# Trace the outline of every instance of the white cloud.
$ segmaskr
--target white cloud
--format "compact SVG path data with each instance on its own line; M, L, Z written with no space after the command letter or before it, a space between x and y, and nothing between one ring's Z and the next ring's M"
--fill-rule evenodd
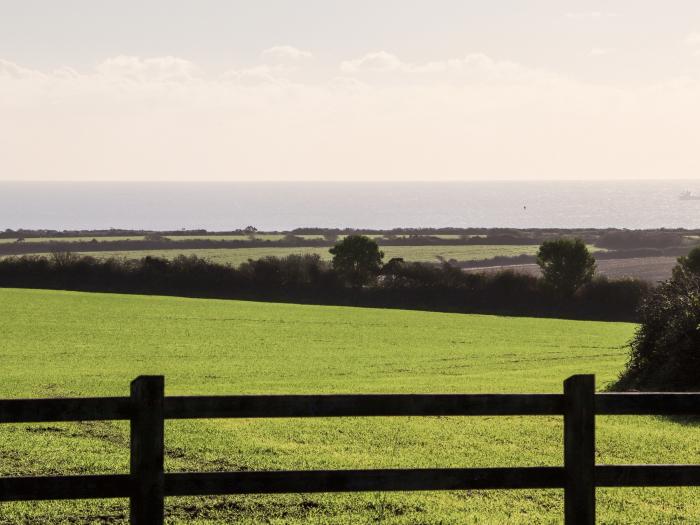
M296 61L313 58L312 52L301 50L292 46L286 45L282 46L275 46L265 50L261 54L264 59L276 61Z
M694 138L700 134L700 82L692 76L647 87L590 85L527 66L478 54L429 62L408 62L385 50L348 61L341 77L334 67L325 79L312 81L300 74L288 81L284 65L259 65L217 76L177 57L114 57L89 71L38 71L7 61L0 61L0 143L2 147L2 177L10 179L142 180L146 179L273 180L334 180L507 178L578 178L651 177L671 173L676 177L696 177L700 169Z
M589 19L593 20L598 19L607 19L614 18L620 15L614 12L592 11L589 12L567 12L564 16L569 19Z
M149 81L168 82L178 82L187 81L197 76L198 68L191 62L184 59L171 56L148 58L121 55L106 60L99 64L96 69L97 73L106 77L126 79L141 82Z
M37 79L43 77L44 75L37 71L22 67L15 63L7 60L0 59L0 78L5 77L5 78L22 79Z
M359 58L341 62L340 70L346 73L356 73L366 71L373 71L377 72L386 71L394 71L402 69L406 67L397 56L385 51L380 51L376 52L370 52Z
M514 62L497 60L481 53L472 53L460 58L453 58L422 63L415 63L405 62L395 55L384 51L368 53L355 59L342 62L340 68L343 73L356 75L371 74L375 80L384 75L402 76L402 81L423 83L433 81L462 83L467 82L487 83L491 82L502 83L542 81L546 82L555 80L560 77L549 72L523 66Z
M610 54L614 51L610 48L603 48L595 47L597 48L593 48L588 52L589 56L594 57L605 56Z
M685 38L685 42L687 45L695 47L696 46L700 47L700 32L689 33Z
M252 86L268 84L275 85L284 85L290 83L286 76L295 69L280 65L271 65L263 64L257 66L241 69L234 69L226 71L221 77L223 81Z

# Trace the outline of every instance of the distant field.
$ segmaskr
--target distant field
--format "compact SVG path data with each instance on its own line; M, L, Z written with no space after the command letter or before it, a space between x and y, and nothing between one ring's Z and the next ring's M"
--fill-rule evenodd
M610 278L621 278L632 277L653 282L664 280L671 277L672 269L677 263L677 257L646 257L642 258L632 258L600 260L596 262L597 272ZM524 264L520 265L501 266L486 268L474 268L465 270L471 272L494 272L506 269L533 275L541 275L539 267L535 264Z
M28 290L0 289L0 360L3 370L0 397L127 395L129 381L139 374L166 374L166 394L438 392L560 392L562 379L576 373L596 373L599 388L615 378L626 361L625 344L633 334L634 325L624 324L244 302ZM169 421L166 426L166 467L168 471L562 465L562 422L560 417L431 417L298 420ZM266 496L167 499L169 523L235 523L548 524L562 523L562 492L552 491L476 491L472 492ZM12 425L0 427L0 475L128 472L128 425L105 423ZM597 463L700 463L700 425L651 417L597 417ZM598 489L599 524L696 523L700 512L700 492L696 489ZM0 504L0 523L126 523L126 501Z
M139 236L117 236L111 237L107 236L83 237L49 237L27 238L23 241L28 243L35 242L48 242L52 241L59 242L88 242L94 239L101 242L106 241L119 241L144 240L144 235ZM166 236L174 241L189 240L241 240L246 241L251 239L246 235L220 235L212 234L210 235L198 235ZM273 241L282 239L285 236L281 234L255 234L256 239ZM323 235L300 235L298 236L307 239L322 239ZM0 243L11 243L16 242L16 239L0 239Z
M181 254L188 255L197 255L218 263L237 265L250 259L257 259L269 256L281 257L291 254L319 254L322 258L330 260L329 247L272 247L268 248L201 249L179 250L119 251L91 252L81 252L81 254L99 257L112 257L141 258L149 255L169 258L173 258ZM516 256L522 254L533 254L537 252L538 246L482 245L466 245L462 246L389 246L381 248L385 255L385 262L394 257L401 257L408 261L437 262L437 257L441 256L448 260L453 258L459 260L481 260L499 256Z
M47 237L27 238L22 242L47 242L51 241L64 242L88 242L94 239L101 242L106 241L120 241L143 240L144 236L96 236L92 237L88 236L76 237ZM187 240L251 240L248 235L238 234L208 234L204 235L175 235L166 236L174 241ZM255 235L255 239L275 241L283 238L284 234L261 233ZM454 234L437 234L432 236L443 239L458 239L462 236ZM295 236L307 239L323 239L324 235L310 234L301 234ZM17 242L17 238L0 238L0 244ZM410 235L397 235L396 238L406 238ZM468 235L472 238L479 237L485 237L482 235ZM376 238L383 237L380 235L369 235L369 237ZM341 239L345 237L343 234L337 237Z

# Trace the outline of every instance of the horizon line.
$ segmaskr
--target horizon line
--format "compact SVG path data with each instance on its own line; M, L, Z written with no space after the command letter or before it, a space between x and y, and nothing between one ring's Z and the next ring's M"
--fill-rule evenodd
M454 180L449 179L435 180L422 179L416 180L405 179L401 180L378 179L370 180L328 180L306 179L287 180L283 179L247 180L118 180L114 179L102 180L75 180L71 179L51 180L42 179L26 180L18 180L14 179L0 180L0 183L25 183L29 184L44 183L87 183L91 184L112 183L137 184L176 183L188 184L195 183L207 184L236 183L257 183L261 184L270 183L310 183L333 184L358 184L415 183L447 184L452 183L478 183L487 182L491 183L536 182L583 182L587 183L606 182L700 182L700 178L641 178L637 179L629 178L583 179L543 179L476 179Z

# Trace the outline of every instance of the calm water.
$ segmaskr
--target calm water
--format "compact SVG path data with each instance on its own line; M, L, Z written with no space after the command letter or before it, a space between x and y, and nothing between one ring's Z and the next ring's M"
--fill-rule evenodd
M487 227L621 227L632 228L677 227L700 228L700 201L680 201L678 195L685 190L700 193L700 181L563 182L371 183L0 183L0 228L97 229L111 228L156 229L203 228L210 230L228 230L252 225L265 230L283 230L307 226L379 228L402 227L482 226Z

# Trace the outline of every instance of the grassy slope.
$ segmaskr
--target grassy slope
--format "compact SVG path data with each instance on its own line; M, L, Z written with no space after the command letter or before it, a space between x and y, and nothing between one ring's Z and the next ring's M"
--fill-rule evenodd
M0 361L3 371L1 397L100 395L127 395L129 381L138 374L165 373L167 394L386 392L559 392L562 380L573 373L596 372L600 387L615 377L625 360L624 344L632 334L633 325L365 309L0 289ZM412 418L167 422L167 469L174 471L188 470L543 465L561 464L561 418ZM220 498L174 498L167 501L172 523L264 522L269 523L561 523L562 500L560 491L481 491L464 493L263 496ZM128 429L124 423L13 425L0 428L0 471L1 475L125 472L128 465ZM700 427L657 418L598 418L598 463L669 462L700 462ZM699 491L693 489L599 489L599 523L686 523L700 515ZM59 523L77 514L82 522L123 521L127 512L124 501L24 504L0 504L0 523L32 522Z

